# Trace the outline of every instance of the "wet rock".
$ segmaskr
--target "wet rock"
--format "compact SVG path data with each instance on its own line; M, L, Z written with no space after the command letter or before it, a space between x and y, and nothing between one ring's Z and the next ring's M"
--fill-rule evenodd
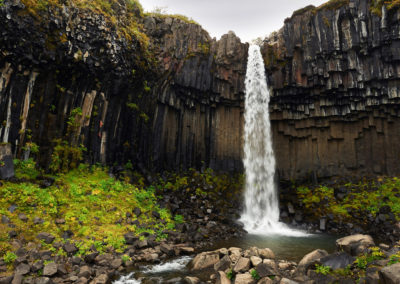
M37 239L42 240L47 244L51 244L55 239L55 237L54 236L50 234L45 232L42 232L37 235Z
M379 278L382 283L389 284L396 284L400 283L400 263L395 263L397 264L393 264L382 269L379 273Z
M46 264L44 267L43 272L43 276L50 276L50 277L55 275L56 273L57 275L58 268L56 263L54 262L53 262Z
M21 274L17 274L17 272L14 276L12 281L11 284L22 284L23 279L23 275Z
M324 250L317 249L304 256L298 265L297 270L302 273L306 272L310 266L316 263L316 261L328 255L328 253Z
M352 256L345 252L339 252L321 258L319 262L323 265L328 266L335 270L337 269L341 269L345 268L349 265L350 265L355 261L355 257Z
M173 256L175 253L175 251L173 247L172 246L165 243L162 243L160 246L160 250L164 253L170 256Z
M356 256L360 254L367 248L375 245L373 240L371 236L367 235L358 234L349 236L336 240L336 245L339 250L342 250L348 253L353 256Z
M147 262L155 262L159 260L159 255L156 253L149 253L144 255L144 260Z
M250 260L249 258L241 257L237 262L234 267L233 270L234 272L239 273L248 271L250 268Z
M200 270L213 267L219 260L219 254L217 253L210 253L204 252L206 253L201 253L197 255L196 256L192 261L191 264L191 270L194 271L196 270Z

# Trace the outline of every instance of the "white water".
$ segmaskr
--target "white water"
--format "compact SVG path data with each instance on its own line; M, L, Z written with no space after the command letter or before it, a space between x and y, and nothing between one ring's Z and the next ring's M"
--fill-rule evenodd
M276 187L274 179L275 173L275 159L272 144L272 136L270 128L269 110L269 92L267 86L263 59L258 45L250 45L249 50L245 86L246 86L245 109L245 122L244 163L246 179L245 198L245 209L241 217L247 231L253 234L275 234L291 236L306 236L304 232L291 229L279 221L279 205Z
M163 279L162 274L166 274L180 271L184 272L188 263L193 258L189 256L184 256L161 264L144 266L140 267L140 271L146 276L135 278L135 271L125 276L123 276L119 279L113 282L113 284L140 284L146 278L150 278L153 283L163 283Z

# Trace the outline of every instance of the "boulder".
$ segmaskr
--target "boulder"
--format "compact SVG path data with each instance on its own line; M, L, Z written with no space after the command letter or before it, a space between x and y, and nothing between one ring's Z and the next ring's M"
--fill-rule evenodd
M234 284L251 284L256 283L255 281L250 274L251 273L245 273L243 274L237 274L235 278Z
M6 276L4 277L0 277L0 284L11 284L12 280L13 280L13 276ZM230 284L230 282L228 283Z
M214 270L217 271L224 271L229 268L231 267L231 261L229 256L227 255L226 255L216 263L214 265Z
M109 280L109 278L107 274L100 274L100 275L96 277L93 281L90 282L90 284L107 284Z
M255 267L259 264L262 263L262 259L260 257L256 256L251 256L250 259L252 266Z
M261 278L257 283L258 284L273 284L273 280L268 277L263 277L265 278Z
M260 257L264 259L275 259L275 256L272 250L268 248L263 248L265 249L260 249L258 250L259 256Z
M317 249L304 256L300 262L299 262L297 270L300 272L306 272L310 266L316 263L316 261L328 255L328 253L324 250Z
M191 265L191 270L200 270L212 267L219 261L219 256L218 252L211 253L209 252L204 252L199 254L192 260Z
M225 272L221 271L217 271L219 272L216 275L216 280L215 284L231 284L231 280L226 276Z
M256 266L256 268L255 268L258 274L261 278L271 276L277 275L278 273L277 271L275 262L271 261L267 262L263 262Z
M15 270L15 274L21 275L25 275L29 273L30 271L30 266L28 264L22 263L18 265Z
M322 265L331 267L333 270L346 268L349 264L351 264L355 261L355 257L352 256L345 252L339 252L324 257L319 260Z
M35 284L51 284L53 283L51 279L47 277L40 277L36 279Z
M43 276L53 276L57 273L58 269L57 264L54 262L53 262L46 264L44 267L43 272Z
M249 258L241 257L236 264L233 269L233 271L237 273L244 272L248 271L250 268L250 260Z
M280 282L280 284L297 284L299 283L293 280L291 280L287 278L282 278Z
M379 273L379 275L380 283L389 284L399 284L400 282L400 263L395 263L397 264L393 264L382 269Z
M82 266L79 271L78 276L79 277L83 277L87 279L89 279L92 274L92 271L90 267L88 266Z
M44 232L42 232L37 235L37 239L42 240L47 244L51 244L55 239L55 238L52 234Z
M184 279L184 283L189 284L196 284L200 283L200 279L196 277L194 277L186 276Z
M348 253L353 256L356 256L360 254L367 248L375 245L373 240L371 236L367 235L358 234L349 236L336 240L336 245L338 249L338 250L342 250Z

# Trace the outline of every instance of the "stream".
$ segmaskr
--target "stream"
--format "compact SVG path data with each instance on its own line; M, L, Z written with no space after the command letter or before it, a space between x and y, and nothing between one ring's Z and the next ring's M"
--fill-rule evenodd
M293 237L278 235L263 236L259 235L253 235L249 234L239 239L233 239L221 241L216 243L211 247L204 249L207 251L221 248L238 247L245 249L255 246L259 248L269 248L275 253L276 259L281 259L299 262L304 255L316 249L323 249L331 253L335 250L335 241L339 236L323 234L316 234L303 237ZM128 274L113 282L113 284L140 284L183 283L183 278L187 276L195 276L204 281L208 280L210 275L207 273L198 274L190 272L187 266L193 257L185 256L166 261L159 264L151 265L140 265L135 268Z

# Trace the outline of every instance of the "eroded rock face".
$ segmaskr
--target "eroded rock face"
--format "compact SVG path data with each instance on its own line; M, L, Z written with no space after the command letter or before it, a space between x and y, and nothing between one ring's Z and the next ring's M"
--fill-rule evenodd
M289 179L310 176L327 177L335 175L360 174L400 174L400 167L395 158L400 154L399 149L396 145L400 134L399 108L400 64L399 10L383 11L382 16L374 15L370 10L370 0L350 0L348 5L304 10L286 21L284 27L265 42L262 51L266 66L269 85L273 88L270 108L274 141L279 172L281 178Z
M116 163L124 164L130 160L136 167L157 170L196 167L202 166L231 171L242 170L242 145L244 80L248 46L231 32L217 41L199 26L176 18L137 17L148 36L150 44L146 54L138 39L127 40L119 35L105 17L73 7L52 7L43 21L38 21L28 13L21 1L7 1L0 9L0 23L2 27L0 45L0 141L10 142L17 157L26 154L22 148L31 141L39 145L40 153L39 158L42 165L48 165L56 139L66 140L74 146L82 145L86 148L85 157L86 162Z

